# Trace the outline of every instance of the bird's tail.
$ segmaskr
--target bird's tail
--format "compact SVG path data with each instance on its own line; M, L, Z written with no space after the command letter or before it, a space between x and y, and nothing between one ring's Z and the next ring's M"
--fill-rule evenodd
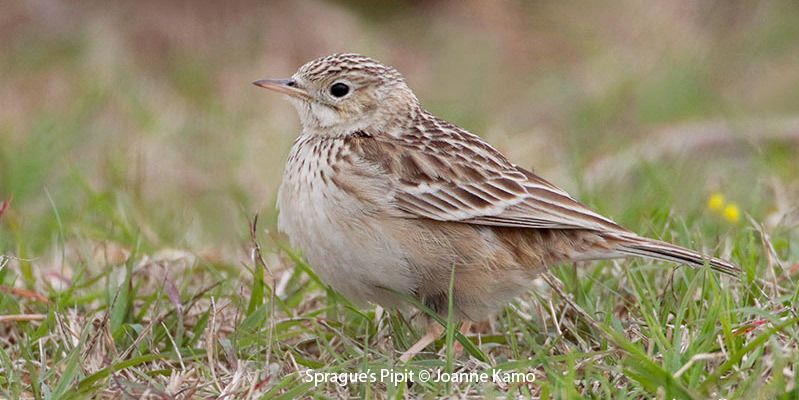
M621 238L616 251L625 255L636 256L669 261L686 264L695 267L702 267L706 265L719 272L733 276L739 276L741 271L739 267L725 260L704 255L682 247L661 241L634 236Z

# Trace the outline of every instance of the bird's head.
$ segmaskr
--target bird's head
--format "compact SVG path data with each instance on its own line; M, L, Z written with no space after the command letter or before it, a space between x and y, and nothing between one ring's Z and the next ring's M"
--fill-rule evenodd
M253 82L255 85L285 94L297 110L304 130L313 134L337 136L368 129L389 129L390 125L398 123L419 107L418 101L397 70L365 56L347 53L323 57L306 63L289 79L266 79Z

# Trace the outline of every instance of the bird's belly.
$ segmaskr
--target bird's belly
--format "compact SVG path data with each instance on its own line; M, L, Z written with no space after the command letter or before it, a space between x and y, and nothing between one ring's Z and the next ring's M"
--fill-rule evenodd
M278 196L279 219L278 228L288 236L293 247L300 249L315 272L327 283L350 299L359 302L369 301L387 306L396 306L396 300L387 289L409 294L413 292L415 285L405 254L386 226L376 214L367 210L361 200L336 187L332 181L319 178L308 180L286 176Z

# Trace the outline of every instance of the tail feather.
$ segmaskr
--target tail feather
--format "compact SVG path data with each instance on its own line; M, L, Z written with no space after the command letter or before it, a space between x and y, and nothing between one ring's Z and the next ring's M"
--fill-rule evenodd
M702 267L706 265L719 272L733 276L739 276L741 271L739 267L725 260L704 255L682 247L668 243L650 239L634 237L636 238L625 238L616 250L623 254L669 261L686 264L695 267Z

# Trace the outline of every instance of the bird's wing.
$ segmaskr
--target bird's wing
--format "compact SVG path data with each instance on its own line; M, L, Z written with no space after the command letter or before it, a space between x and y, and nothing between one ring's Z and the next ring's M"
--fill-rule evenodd
M401 136L384 137L378 136L363 141L366 158L378 163L393 182L392 193L394 202L403 215L407 217L495 226L529 228L585 229L627 232L612 221L596 213L571 197L567 193L531 172L512 164L496 150L478 137L430 115L429 118Z

